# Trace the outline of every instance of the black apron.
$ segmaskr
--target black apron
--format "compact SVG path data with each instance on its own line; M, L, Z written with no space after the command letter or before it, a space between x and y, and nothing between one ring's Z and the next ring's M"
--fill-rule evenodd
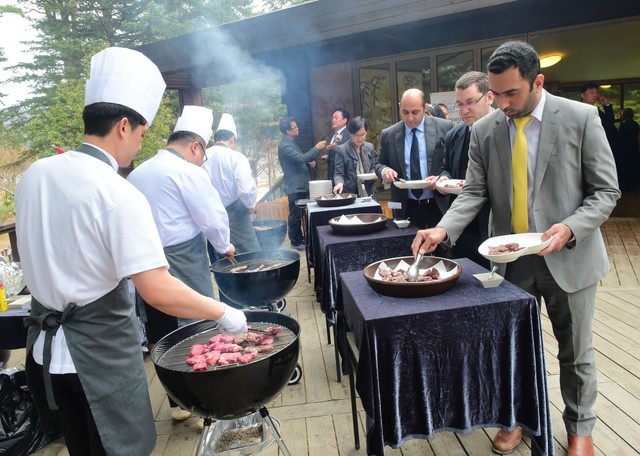
M70 302L63 312L48 309L32 297L32 307L30 316L24 320L28 327L27 352L31 350L35 341L42 330L46 331L44 351L44 388L51 408L55 408L49 374L52 336L63 326L68 348L93 415L104 449L109 456L150 455L156 444L156 430L149 397L142 353L140 349L134 309L129 297L126 279L122 279L115 289L89 304L80 307ZM78 150L108 163L103 154L84 143Z

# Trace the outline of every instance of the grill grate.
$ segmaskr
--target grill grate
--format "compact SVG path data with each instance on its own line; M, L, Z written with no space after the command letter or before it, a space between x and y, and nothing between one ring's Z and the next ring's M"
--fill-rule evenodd
M190 336L171 347L159 358L156 364L163 368L181 372L188 372L201 373L222 370L251 364L267 358L279 352L287 347L297 339L295 333L288 328L284 326L273 323L261 322L250 322L250 328L263 331L270 327L280 327L283 331L275 337L273 344L273 349L269 352L263 353L259 353L258 356L248 363L244 364L237 362L221 366L208 366L207 371L193 371L193 367L185 362L190 356L191 347L195 344L205 344L209 345L209 339L218 334L222 333L221 329L215 328L209 329Z

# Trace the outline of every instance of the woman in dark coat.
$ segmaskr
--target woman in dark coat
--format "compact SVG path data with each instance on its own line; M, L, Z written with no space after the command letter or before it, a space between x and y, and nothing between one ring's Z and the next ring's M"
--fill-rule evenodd
M343 192L356 194L361 197L370 196L374 196L375 192L375 178L374 169L376 152L373 145L365 140L367 133L367 122L361 117L355 117L349 121L347 128L351 136L349 141L337 147L336 151L334 179L335 185L333 189L334 193L339 194ZM363 174L370 174L371 179L363 179L356 177Z

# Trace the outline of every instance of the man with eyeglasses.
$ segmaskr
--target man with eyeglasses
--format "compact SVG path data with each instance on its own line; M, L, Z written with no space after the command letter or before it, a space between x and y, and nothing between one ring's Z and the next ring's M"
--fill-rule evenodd
M493 93L489 91L489 84L487 74L476 71L471 71L460 77L455 84L455 105L462 121L447 133L445 140L445 155L439 178L439 183L451 179L465 179L468 163L469 140L472 126L475 122L492 111ZM489 264L488 260L478 253L478 247L488 236L489 207L487 203L482 209L478 215L465 229L451 250L453 258L468 258L488 268ZM452 195L447 198L448 207L452 204L457 195Z
M492 210L490 234L496 236L518 233L541 233L541 241L550 240L548 246L535 255L524 255L510 263L502 265L500 273L513 283L534 295L540 303L543 298L558 346L560 389L565 406L563 416L567 436L569 456L594 456L594 448L591 436L596 420L593 408L597 394L597 376L592 338L592 328L597 284L610 269L600 227L608 218L621 194L617 186L616 168L611 150L595 107L552 95L543 89L544 75L540 73L539 57L534 48L526 42L510 41L498 47L488 61L489 85L500 109L487 115L474 124L471 135L465 187L435 229L418 231L412 246L413 253L431 251L441 242L454 243L465 228L488 201ZM496 435L492 449L499 454L510 454L522 443L523 426L512 415ZM505 382L513 380L507 368ZM516 401L527 401L531 398L517 397Z
M212 185L208 174L201 166L206 159L206 145L212 134L213 113L210 109L199 106L185 106L182 114L168 140L166 148L158 151L156 155L140 165L129 174L128 180L145 195L150 205L166 257L170 266L169 272L203 295L213 297L214 293L209 266L206 241L210 242L218 252L226 257L233 257L236 248L230 243L229 220L218 193ZM150 344L155 344L166 334L193 321L167 315L145 303L147 337ZM179 409L170 399L173 420L184 420L190 416L190 412Z
M426 103L424 93L418 89L409 89L403 93L399 104L401 121L383 130L381 136L380 156L376 168L376 173L385 184L400 180L423 181L418 188L400 188L394 185L391 188L391 201L389 205L393 210L395 219L405 219L410 216L411 223L420 228L435 227L447 207L445 199L436 189L437 176L441 170L444 151L444 138L453 125L451 121L431 116L425 116Z
M292 248L303 251L305 248L301 225L301 213L295 202L300 199L308 198L310 177L308 163L316 158L326 146L327 140L319 141L309 152L303 153L294 140L299 134L299 129L296 121L291 116L279 121L279 129L284 136L278 147L278 158L284 174L284 190L287 195L289 208L288 223L288 235Z

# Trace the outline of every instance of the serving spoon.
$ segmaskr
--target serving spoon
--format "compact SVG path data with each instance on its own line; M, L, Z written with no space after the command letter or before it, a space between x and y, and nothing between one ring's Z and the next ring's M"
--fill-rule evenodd
M496 271L498 267L497 265L494 265L491 270L489 275L488 278L490 281L493 278L494 274Z
M416 282L418 278L419 272L419 265L421 261L423 255L420 253L418 253L413 263L409 268L407 272L407 280L410 282Z

